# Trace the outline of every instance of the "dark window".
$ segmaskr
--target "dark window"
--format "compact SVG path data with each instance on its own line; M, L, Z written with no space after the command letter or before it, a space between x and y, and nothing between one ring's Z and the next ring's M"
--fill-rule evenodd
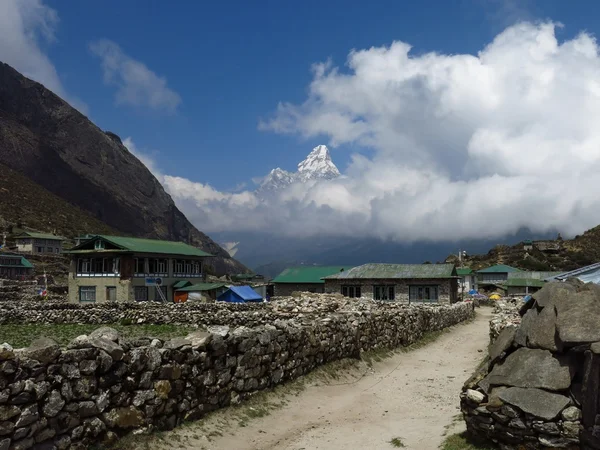
M439 294L439 286L432 285L418 286L409 286L409 302L438 302Z
M96 287L94 286L81 286L79 289L79 298L80 302L95 302L96 300Z
M138 274L146 274L145 263L145 258L135 258L135 273Z
M342 286L341 287L341 292L343 296L351 298L360 298L361 296L361 286L357 285L344 285Z
M135 300L138 301L148 301L148 288L145 286L136 286L134 289Z
M117 300L116 295L116 287L112 286L110 286L106 288L106 300L110 302L114 302Z
M374 300L391 301L395 300L395 285L379 285L373 287L373 296Z

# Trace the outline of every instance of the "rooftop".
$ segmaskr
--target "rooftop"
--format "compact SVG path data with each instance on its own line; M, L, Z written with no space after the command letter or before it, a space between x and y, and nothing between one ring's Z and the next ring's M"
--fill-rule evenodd
M465 267L467 268L457 268L457 275L460 276L468 275L474 272L473 271L471 268Z
M505 287L538 287L540 288L544 286L545 282L541 279L521 278L511 278L502 283Z
M328 279L427 279L451 278L456 275L455 266L452 264L365 264L337 274L325 277Z
M221 283L200 283L196 284L177 289L177 291L186 292L190 292L207 291L216 289L229 286L227 284Z
M323 278L351 268L350 266L298 266L300 267L287 268L273 280L273 283L309 283L313 284L320 283L324 283Z
M520 272L520 270L511 266L500 264L488 267L484 269L478 270L477 273L503 273Z
M140 253L163 254L186 256L208 257L212 255L190 245L180 242L127 237L102 235L97 235L89 240L73 248L69 253L84 253L107 252L127 252ZM95 248L95 242L100 240L113 245L115 248L109 248L100 250Z
M5 264L1 264L0 262L0 267L21 268L33 268L33 266L24 256L16 254L0 252L0 258L3 258L20 259L20 263L17 265Z
M21 238L28 237L36 239L57 240L66 240L66 238L59 236L47 233L42 233L26 231L23 231L14 236L16 237L14 238Z

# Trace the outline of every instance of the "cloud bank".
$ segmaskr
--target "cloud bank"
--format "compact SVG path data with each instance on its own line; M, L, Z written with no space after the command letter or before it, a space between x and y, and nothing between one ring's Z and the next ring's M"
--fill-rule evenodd
M180 95L168 87L166 79L157 75L141 62L134 59L123 52L119 45L112 41L105 39L90 43L90 49L96 56L100 57L104 76L104 80L107 85L113 85L117 87L116 98L117 105L125 105L139 107L146 107L159 111L174 113L182 101Z
M387 238L400 241L465 239L501 237L526 226L536 233L557 229L565 235L575 234L600 223L600 196L596 195L600 177L600 63L596 39L585 31L571 39L559 41L556 23L522 23L507 28L477 54L412 54L410 44L396 40L390 46L351 51L344 69L329 62L315 64L306 100L301 104L281 103L270 119L260 123L259 129L311 138L324 137L340 152L349 147L371 149L371 159L356 153L341 179L292 186L264 202L248 191L234 194L219 192L209 186L166 175L162 183L190 218L204 231L259 230L298 235L325 234Z
M0 5L0 61L7 63L26 76L40 83L70 103L82 112L87 112L87 106L81 101L67 92L61 82L55 67L42 49L44 44L50 44L56 41L55 33L59 22L59 17L55 10L47 6L40 0L1 0Z

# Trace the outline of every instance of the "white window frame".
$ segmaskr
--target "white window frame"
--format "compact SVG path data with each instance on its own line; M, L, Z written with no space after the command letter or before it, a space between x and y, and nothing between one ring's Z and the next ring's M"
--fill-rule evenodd
M96 301L96 286L80 286L79 289L79 302L82 303L95 303Z
M439 303L440 289L440 285L432 285L425 284L421 285L408 285L409 295L409 303ZM426 292L429 292L428 297L430 298L426 298ZM430 295L435 292L434 296Z
M395 301L396 287L395 285L391 285L387 284L388 285L373 285L373 299L379 301Z
M342 285L341 288L341 292L344 297L353 298L361 298L362 294L362 287L361 285L357 285L351 284L353 285Z
M147 301L149 300L148 295L148 287L146 286L134 286L134 300L137 301ZM145 295L140 295L139 293L141 292L145 292ZM146 298L141 298L144 297Z

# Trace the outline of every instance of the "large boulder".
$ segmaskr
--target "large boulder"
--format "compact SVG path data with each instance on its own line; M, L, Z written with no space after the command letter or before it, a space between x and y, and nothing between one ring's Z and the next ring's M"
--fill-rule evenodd
M33 341L29 347L21 350L20 351L21 356L39 361L40 363L47 364L55 360L61 352L60 346L53 339L42 337Z
M91 338L104 338L114 342L117 342L120 336L116 329L109 327L105 326L97 329L91 332L89 336Z
M520 346L527 346L531 348L539 348L554 351L558 351L558 346L555 339L556 331L556 314L553 306L545 307L540 311L535 307L527 311L523 318L515 339Z
M103 414L103 421L111 428L115 428L117 427L123 429L140 427L144 424L144 420L142 412L134 406L131 406L127 408L115 408Z
M539 388L557 391L566 389L570 387L572 376L570 368L566 360L560 360L552 355L549 351L538 349L520 348L506 358L504 362L495 366L490 374L488 378L490 385L494 385L533 388Z
M564 345L570 347L581 344L585 344L600 341L600 328L598 325L600 322L600 297L594 290L583 290L571 296L568 300L556 305L557 313L556 326L558 333L558 339Z
M576 293L579 283L567 282L569 283L555 282L551 282L546 284L541 290L533 294L533 298L538 306L543 308L548 307L553 307L554 305L563 303Z
M517 327L505 327L500 333L494 342L490 346L488 352L490 360L490 364L493 365L500 359L502 358L504 354L513 344L517 330Z
M569 398L562 395L548 392L540 389L532 388L526 388L513 387L502 390L499 394L499 398L503 401L520 409L524 412L545 420L552 420L556 418L570 402Z

